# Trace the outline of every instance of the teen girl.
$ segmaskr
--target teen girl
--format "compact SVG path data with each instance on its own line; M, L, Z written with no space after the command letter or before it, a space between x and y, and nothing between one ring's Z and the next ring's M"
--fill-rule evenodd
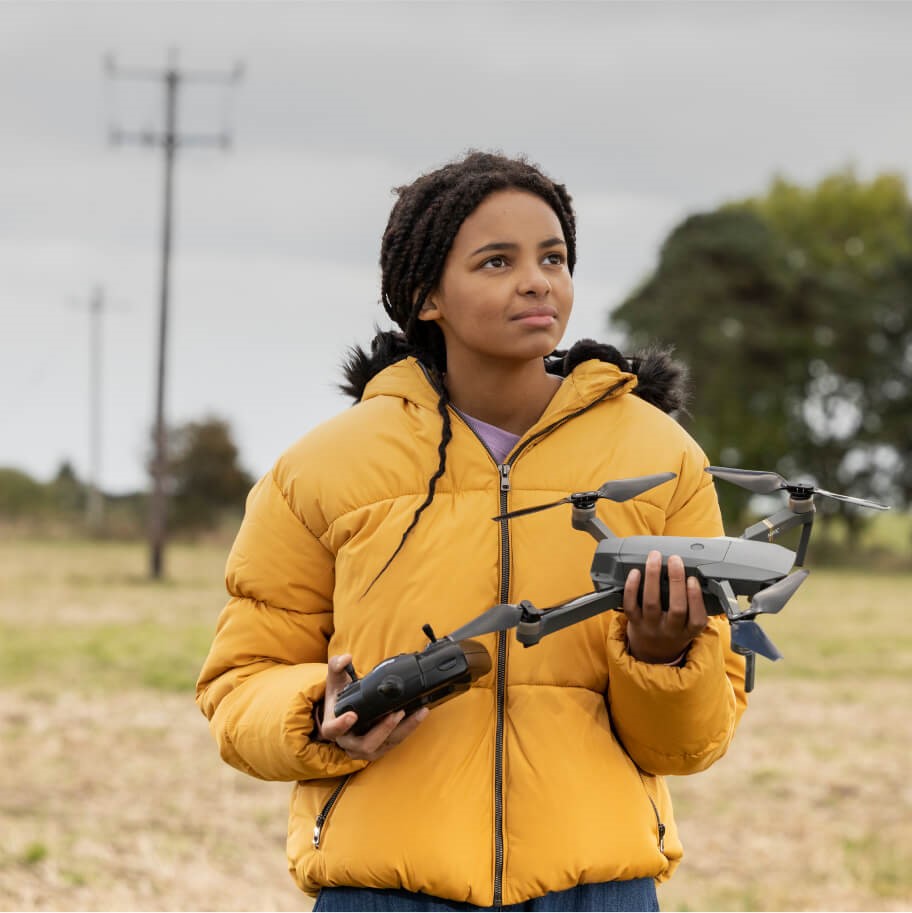
M198 699L227 762L258 778L293 781L287 856L299 887L318 896L316 910L586 910L657 909L654 883L669 876L683 854L663 776L699 772L725 753L744 705L743 660L732 653L725 619L706 616L699 587L685 580L681 561L669 559L670 609L660 609L660 556L650 556L640 605L638 572L630 573L622 612L606 612L524 649L508 633L483 637L494 667L464 694L428 712L389 715L360 738L350 732L356 716L332 712L350 660L362 674L387 657L424 648L423 623L442 633L454 630L495 603L525 600L548 607L591 590L592 539L571 529L568 509L492 522L493 516L598 487L608 480L672 471L676 478L624 504L599 501L598 514L617 534L716 535L724 531L703 452L665 411L680 406L679 373L663 355L627 360L611 347L587 342L556 352L572 308L576 223L568 192L525 161L474 152L399 189L381 250L383 305L401 332L379 333L369 354L356 349L345 370L357 406L316 428L292 446L254 488L227 566L228 602L198 685Z

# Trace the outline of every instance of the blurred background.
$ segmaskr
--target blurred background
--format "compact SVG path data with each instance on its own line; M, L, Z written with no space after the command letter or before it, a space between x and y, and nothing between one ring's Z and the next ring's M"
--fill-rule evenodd
M651 343L672 344L694 380L690 415L680 418L717 464L767 470L894 506L880 516L823 503L809 559L815 573L789 611L766 625L787 660L758 669L758 688L731 755L706 774L674 784L689 857L661 897L666 909L907 909L912 903L908 722L912 644L903 613L912 572L912 200L910 3L758 3L186 2L178 3L3 2L0 11L0 768L0 906L5 909L299 909L307 903L284 872L285 784L260 784L222 766L191 693L223 599L222 567L250 485L296 437L349 404L336 387L346 351L388 325L379 301L378 247L396 187L474 148L526 155L572 192L579 222L576 302L566 339L597 337L631 352ZM728 532L780 505L719 485Z

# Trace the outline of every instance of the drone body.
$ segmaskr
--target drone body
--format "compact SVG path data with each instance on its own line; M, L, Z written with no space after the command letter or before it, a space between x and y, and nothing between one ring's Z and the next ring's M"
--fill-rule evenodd
M624 538L606 538L598 543L591 569L591 577L597 589L623 588L631 569L645 569L647 555L656 550L663 555L663 567L667 565L667 558L673 554L681 557L687 577L696 576L703 585L707 614L723 614L727 609L705 583L710 579L727 580L736 596L751 597L786 576L795 564L795 552L778 545L728 537L698 538L663 536L635 536ZM662 575L662 603L667 607L668 597L667 574Z

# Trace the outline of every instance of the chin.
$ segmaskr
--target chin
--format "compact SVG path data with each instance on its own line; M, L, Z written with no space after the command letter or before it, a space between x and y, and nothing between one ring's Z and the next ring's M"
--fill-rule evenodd
M504 353L506 355L520 361L530 361L544 358L549 355L557 348L560 343L562 336L549 336L547 337L543 335L534 341L530 341L528 345L518 347L508 355Z

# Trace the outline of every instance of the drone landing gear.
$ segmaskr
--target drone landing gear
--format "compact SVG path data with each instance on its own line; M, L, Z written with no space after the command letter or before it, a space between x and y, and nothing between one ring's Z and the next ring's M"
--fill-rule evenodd
M734 652L745 657L745 692L750 693L754 688L755 680L756 658L756 654L736 647L732 647Z

